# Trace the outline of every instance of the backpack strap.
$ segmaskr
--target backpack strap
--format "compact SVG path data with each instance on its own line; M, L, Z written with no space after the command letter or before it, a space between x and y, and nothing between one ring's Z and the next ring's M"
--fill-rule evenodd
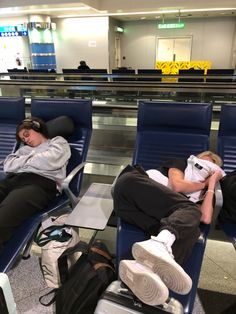
M98 254L103 256L104 257L109 260L112 260L112 257L105 251L96 247L92 246L90 249L91 251Z
M94 270L96 271L101 268L103 267L107 267L110 268L115 274L115 271L113 267L109 264L105 263L97 263L93 265Z
M85 254L89 253L88 252L88 245L87 243L83 241L79 241L76 245L67 249L62 253L58 259L58 266L60 277L61 284L62 284L67 280L69 272L68 261L68 257L77 252L81 252Z

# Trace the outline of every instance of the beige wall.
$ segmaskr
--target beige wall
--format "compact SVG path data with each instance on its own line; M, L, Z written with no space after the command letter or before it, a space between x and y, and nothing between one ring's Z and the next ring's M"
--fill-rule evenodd
M57 66L57 70L60 72L62 68L77 68L80 60L85 60L91 68L103 68L108 69L109 65L108 48L108 17L99 17L97 18L73 18L53 20L56 24L56 29L54 38Z

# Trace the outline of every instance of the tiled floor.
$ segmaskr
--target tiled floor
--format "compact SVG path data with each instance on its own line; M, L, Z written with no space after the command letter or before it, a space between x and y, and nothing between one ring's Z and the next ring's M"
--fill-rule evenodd
M198 295L196 299L193 314L232 314L236 313L235 307L236 301L236 253L231 243L224 241L224 237L221 234L221 241L218 241L209 239L207 243L199 284ZM53 306L47 307L42 306L37 299L51 289L45 286L40 270L38 257L35 255L37 252L35 246L33 250L34 255L28 260L20 262L18 266L9 272L9 276L15 300L17 304L18 314L30 314L53 313ZM97 238L105 240L109 247L111 252L115 252L115 228L106 228L106 230L98 233ZM81 230L81 236L86 238L91 236L91 230ZM231 306L229 313L225 310Z

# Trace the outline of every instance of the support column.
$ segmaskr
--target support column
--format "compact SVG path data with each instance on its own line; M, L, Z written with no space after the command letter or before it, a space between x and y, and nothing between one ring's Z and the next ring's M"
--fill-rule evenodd
M33 15L35 16L30 16L28 25L29 35L32 63L32 69L56 69L56 63L55 50L53 38L53 29L50 17L38 15Z

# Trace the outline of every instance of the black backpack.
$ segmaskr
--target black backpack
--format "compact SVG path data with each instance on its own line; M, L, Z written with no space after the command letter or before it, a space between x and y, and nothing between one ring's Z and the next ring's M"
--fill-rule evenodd
M116 279L114 265L112 261L112 258L105 244L99 240L96 240L91 247L85 242L81 241L73 247L66 249L58 259L58 266L60 275L61 285L55 292L55 295L52 301L47 304L40 301L43 305L49 305L56 301L56 314L93 314L99 299L110 283ZM76 252L82 252L82 254L74 265L68 270L67 257Z

